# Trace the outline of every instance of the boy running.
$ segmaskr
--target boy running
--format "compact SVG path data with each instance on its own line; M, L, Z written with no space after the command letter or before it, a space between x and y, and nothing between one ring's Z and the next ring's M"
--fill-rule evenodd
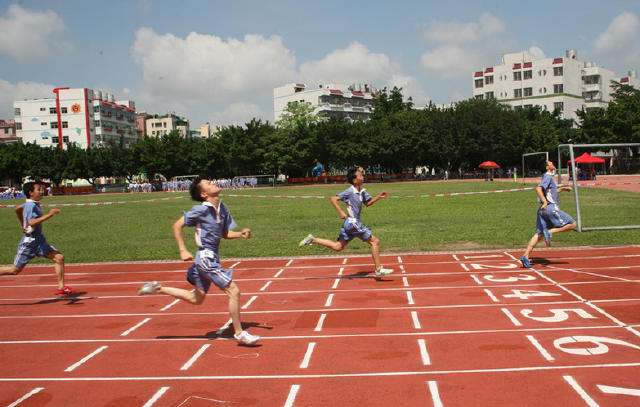
M237 231L230 230L236 227L234 220L226 206L221 201L219 195L221 188L214 182L206 179L196 178L190 188L190 194L193 200L201 202L177 220L173 226L173 233L179 248L181 260L186 261L193 260L193 256L186 247L182 234L182 227L187 226L192 226L196 228L196 242L198 246L195 261L187 271L186 277L188 282L194 286L194 290L188 290L170 287L164 287L157 281L146 283L139 291L140 295L159 293L169 295L196 305L201 305L212 283L227 294L229 298L229 311L235 332L234 337L240 343L246 345L253 345L261 338L242 330L239 305L240 297L240 290L232 279L233 270L222 268L218 252L221 238L230 239L244 238L248 240L251 236L251 230L247 228Z
M541 181L535 190L541 206L538 210L536 224L536 232L530 240L526 250L520 260L524 268L531 268L532 264L529 258L532 251L539 241L541 236L544 238L546 244L550 247L553 234L567 231L575 229L576 223L574 219L564 211L560 210L558 196L558 191L571 191L571 187L562 185L557 186L554 178L556 169L552 161L546 161L546 172L542 177Z
M0 267L0 275L18 275L30 261L35 257L45 257L53 261L58 284L58 290L54 293L57 295L68 295L73 294L72 290L64 284L64 257L57 249L48 243L42 231L42 223L61 212L58 208L53 208L44 216L40 203L42 197L43 189L42 185L36 182L28 182L23 185L23 192L27 199L23 205L16 209L16 213L20 222L24 234L19 243L13 266Z
M364 180L364 170L360 167L356 167L349 170L346 177L347 182L351 184L351 186L336 196L331 196L330 201L338 213L339 217L344 220L337 241L328 240L315 237L311 234L304 238L298 245L301 246L316 244L329 248L335 251L342 251L352 239L357 237L371 246L371 251L375 267L375 276L379 277L391 274L393 270L382 267L379 254L379 239L372 235L372 231L368 227L361 223L360 216L363 204L368 207L373 205L380 200L385 198L389 195L385 191L373 197L362 187ZM343 201L347 207L348 214L346 214L338 202Z

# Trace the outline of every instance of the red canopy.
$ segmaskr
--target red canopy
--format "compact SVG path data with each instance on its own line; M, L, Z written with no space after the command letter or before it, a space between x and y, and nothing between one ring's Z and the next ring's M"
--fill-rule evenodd
M605 163L605 160L601 158L592 156L589 153L585 152L580 156L575 159L576 164L600 164ZM571 160L568 161L571 162Z
M496 163L492 161L484 161L486 162L482 162L479 166L479 168L486 169L496 169L501 167Z

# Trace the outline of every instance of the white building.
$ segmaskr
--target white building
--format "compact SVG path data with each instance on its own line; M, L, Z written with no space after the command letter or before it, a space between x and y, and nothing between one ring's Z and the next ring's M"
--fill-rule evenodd
M70 143L74 143L80 147L99 146L111 142L118 142L122 140L127 146L138 139L135 126L135 105L133 101L114 102L114 96L105 92L84 88L57 88L52 90L56 97L16 101L14 104L16 135L24 143L33 143L43 146L58 146L63 149Z
M473 98L494 98L515 108L538 106L547 111L559 110L564 118L577 120L576 111L584 108L605 107L611 100L611 81L619 78L614 72L598 66L593 62L586 63L579 60L575 50L567 50L564 57L536 59L526 52L513 53L503 55L501 64L473 73Z
M172 113L160 116L156 115L146 119L146 137L160 137L169 134L171 131L178 130L183 138L190 135L189 126L189 122L185 119Z
M290 83L273 89L274 121L278 121L289 102L307 102L311 104L316 115L339 118L347 118L353 120L367 120L373 111L373 98L376 91L369 84L348 86L333 84L320 84L315 87L309 87L305 84Z
M8 143L17 142L18 140L16 136L15 123L14 119L6 120L0 119L0 143Z

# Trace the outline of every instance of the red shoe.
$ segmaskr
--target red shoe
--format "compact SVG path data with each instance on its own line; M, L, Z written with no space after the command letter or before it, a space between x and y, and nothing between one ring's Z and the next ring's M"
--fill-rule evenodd
M74 294L74 291L70 288L66 286L65 285L62 289L58 289L55 293L55 295L69 295Z

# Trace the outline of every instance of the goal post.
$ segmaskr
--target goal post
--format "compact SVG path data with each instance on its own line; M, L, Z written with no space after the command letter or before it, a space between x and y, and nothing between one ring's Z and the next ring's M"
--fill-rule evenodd
M640 180L640 143L612 143L610 144L562 144L558 146L557 176L558 184L562 184L563 168L563 157L566 164L566 177L571 180L576 211L577 230L580 232L592 230L616 230L640 228L640 217L632 216L629 224L585 226L583 217L585 209L584 200L581 205L581 199L586 197L580 193L580 189L590 189L581 187L578 179L581 172L576 164L577 152L598 152L609 159L609 173L612 174L620 172L624 172L632 177L637 176ZM621 184L633 184L633 182L605 182L599 183L591 182L592 187L601 184L604 188ZM637 192L620 192L620 194L637 194ZM606 173L607 166L603 163L603 173ZM637 197L628 198L637 203ZM599 211L608 212L603 207ZM592 174L597 173L592 169ZM616 214L609 211L610 215ZM631 203L631 208L635 204Z
M525 163L525 157L543 155L545 155L545 164L547 160L548 162L549 160L549 153L547 152L531 152L533 153L528 153L522 154L522 177L523 183L526 183L526 175L527 175Z

